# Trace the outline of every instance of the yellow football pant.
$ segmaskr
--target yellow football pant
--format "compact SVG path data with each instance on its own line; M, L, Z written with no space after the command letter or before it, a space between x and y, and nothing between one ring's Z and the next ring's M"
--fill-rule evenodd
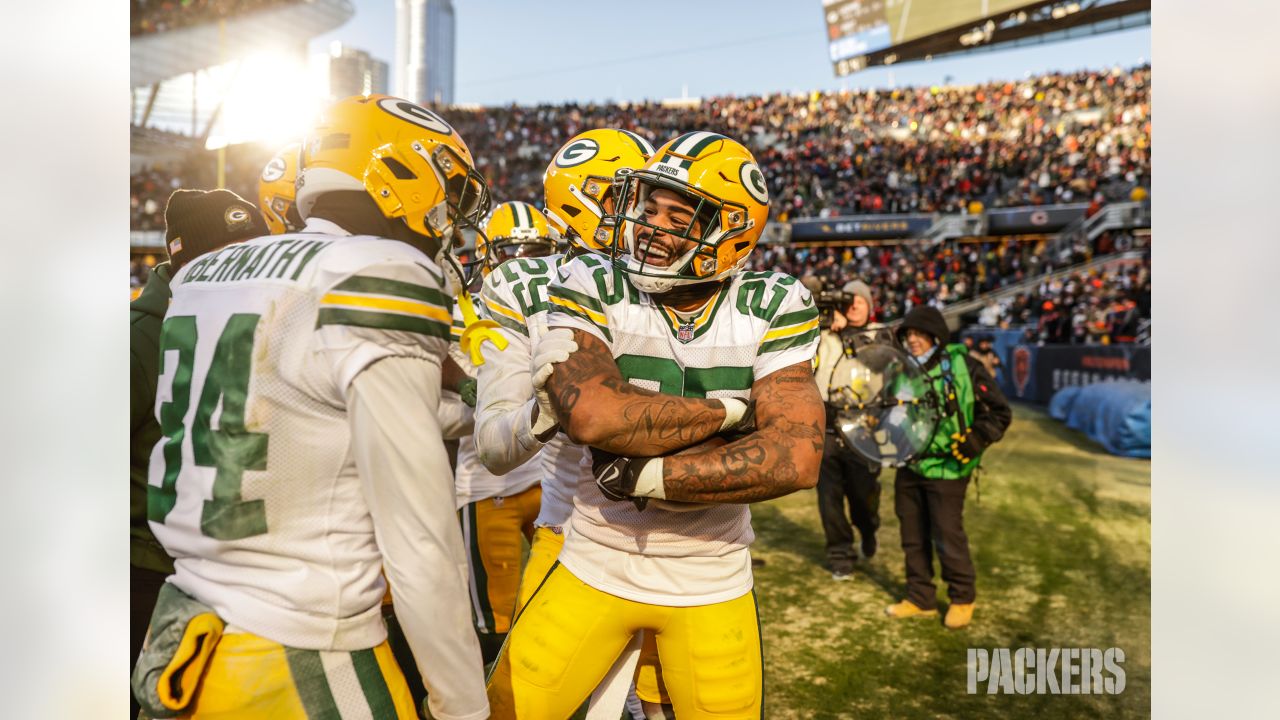
M519 589L515 614L517 618L553 567L564 544L564 534L547 527L537 527ZM670 704L671 700L663 688L655 639L652 633L645 633L635 678L637 695L644 700L656 703Z
M541 487L536 485L513 496L487 499L468 504L460 512L464 539L469 551L470 586L474 617L477 629L480 633L501 634L509 631L516 604L516 598L521 579L521 559L524 540L532 541L534 530L533 526L540 509Z
M386 641L371 649L352 652L303 650L286 647L249 633L224 633L216 646L189 710L179 717L200 720L309 720L352 717L395 718L399 720L415 720L418 716L403 675Z
M553 567L564 544L563 531L558 532L548 527L539 527L535 529L530 551L520 583L514 615L518 616Z
M636 632L654 635L664 683L677 717L683 720L761 718L763 691L763 670L757 610L752 592L723 603L691 607L672 607L644 604L611 595L588 586L558 563L520 614L487 686L493 719L562 720L569 717L594 690Z

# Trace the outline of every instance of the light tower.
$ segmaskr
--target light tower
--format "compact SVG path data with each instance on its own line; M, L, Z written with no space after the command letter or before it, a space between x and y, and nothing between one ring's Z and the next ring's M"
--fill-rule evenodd
M396 0L396 64L398 68L395 95L417 102L436 104L452 104L454 100L455 18L452 0Z

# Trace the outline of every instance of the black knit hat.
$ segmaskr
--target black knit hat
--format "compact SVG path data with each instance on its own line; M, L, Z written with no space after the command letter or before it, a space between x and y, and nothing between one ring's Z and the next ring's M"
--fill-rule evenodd
M903 320L896 332L899 342L904 342L906 331L911 328L927 333L936 339L939 345L945 345L949 339L949 331L945 319L940 311L930 305L917 305L911 309Z
M174 271L190 260L234 242L270 234L257 206L233 192L221 189L210 191L179 189L170 196L165 211L166 230L165 243Z

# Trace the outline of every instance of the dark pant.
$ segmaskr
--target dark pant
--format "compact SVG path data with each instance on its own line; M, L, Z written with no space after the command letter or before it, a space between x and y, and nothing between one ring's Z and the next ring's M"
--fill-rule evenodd
M130 564L130 662L129 667L131 673L140 653L149 625L159 592L169 573L155 571L138 567ZM138 716L139 707L131 692L131 718Z
M863 538L874 537L880 523L879 510L881 487L878 480L879 470L872 470L861 457L838 441L833 435L827 433L817 488L819 510L826 540L826 557L833 570L850 570L857 556L853 546L855 526Z
M936 592L933 580L933 556L935 551L940 562L942 579L947 583L949 600L953 603L970 603L974 601L976 575L962 521L964 498L969 479L951 480L929 480L903 467L897 470L895 485L895 511L900 523L908 589L907 599L922 609L934 609L936 605Z

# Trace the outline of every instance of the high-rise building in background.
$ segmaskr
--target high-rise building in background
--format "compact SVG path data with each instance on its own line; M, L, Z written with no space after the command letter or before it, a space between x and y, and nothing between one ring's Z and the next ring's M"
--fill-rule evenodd
M454 100L455 22L454 8L451 0L396 0L396 62L397 70L396 95L416 102L438 104L452 104Z
M313 72L317 73L320 85L332 101L358 94L386 94L388 86L388 64L371 56L366 52L343 45L339 42L333 42L328 53L314 55L312 59Z

